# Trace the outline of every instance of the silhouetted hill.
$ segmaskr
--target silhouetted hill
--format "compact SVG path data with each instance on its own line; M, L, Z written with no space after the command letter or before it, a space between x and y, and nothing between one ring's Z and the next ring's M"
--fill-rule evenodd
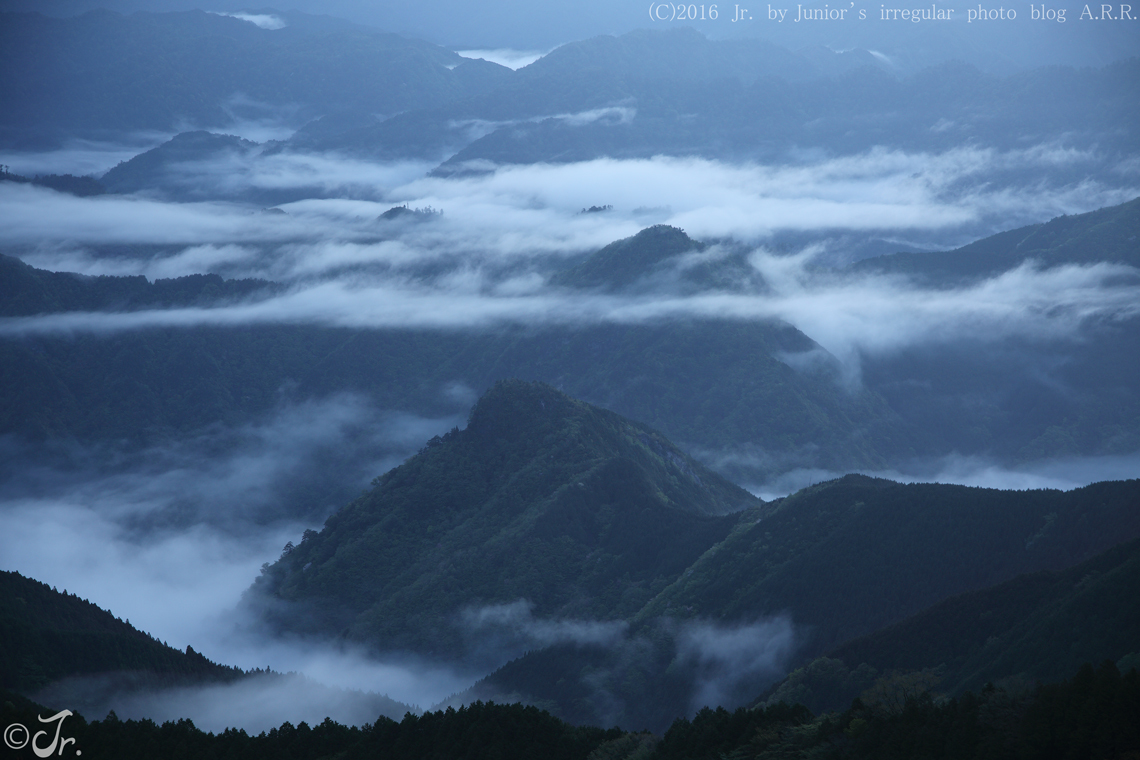
M363 722L379 715L397 718L414 708L377 693L335 689L295 673L284 674L262 669L247 671L214 663L188 645L184 652L174 649L89 602L14 572L0 573L0 687L51 704L67 705L70 710L104 715L112 708L124 717L141 716L163 719L182 718L176 711L188 703L183 698L196 689L214 689L223 699L226 687L298 704L318 704L338 715L355 715Z
M1140 733L1133 719L1140 706L1140 677L1134 670L1123 675L1108 662L1096 669L1086 664L1069 680L1018 693L993 688L940 703L925 692L895 692L897 699L870 704L857 702L845 711L816 717L803 706L776 705L763 709L702 709L691 718L679 718L660 736L569 725L537 707L481 703L422 715L406 714L400 723L383 717L361 727L348 727L327 719L315 726L286 724L255 736L235 730L209 735L187 720L158 725L152 721L124 721L113 715L88 723L81 714L68 718L62 733L78 752L93 760L138 760L155 757L239 757L249 760L385 757L394 760L420 760L424 758L485 757L519 760L541 757L553 760L719 760L726 757L771 760L790 757L881 758L1040 758L1054 760L1070 757L1131 758L1140 748ZM0 718L7 724L36 725L38 716L54 713L54 709L0 690Z
M199 274L150 282L143 276L88 276L65 272L53 272L36 269L15 258L0 254L0 316L24 316L72 311L125 310L199 305L242 299L274 289L274 284L260 280L223 280L219 275Z
M595 288L609 290L625 288L633 284L638 280L652 275L656 268L668 260L688 252L704 250L705 246L689 238L682 230L665 225L656 225L643 230L633 237L623 239L610 244L593 254L582 263L551 278L552 284L583 288Z
M627 618L730 530L736 519L720 515L760 505L759 500L703 467L650 428L568 397L546 385L504 380L487 392L473 408L467 427L431 441L419 454L376 480L373 489L329 518L320 534L312 533L261 576L254 590L292 604L273 616L281 627L301 631L339 632L377 648L404 648L448 656L460 655L462 611L526 600L536 616L599 619Z
M256 149L258 144L233 135L216 134L205 131L195 131L178 134L165 143L118 164L103 175L100 182L115 193L131 193L144 190L162 191L177 198L193 197L201 184L201 177L195 173L191 165L195 162L224 162Z
M189 647L184 652L171 648L93 604L74 595L56 591L45 584L13 572L0 571L0 638L5 643L0 649L0 687L28 693L66 677L121 671L144 672L151 687L234 679L244 675L242 670L212 663Z

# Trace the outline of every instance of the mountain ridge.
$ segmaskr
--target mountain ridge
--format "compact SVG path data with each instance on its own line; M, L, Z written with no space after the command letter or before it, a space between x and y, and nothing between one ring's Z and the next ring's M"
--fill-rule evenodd
M329 518L320 534L312 532L259 578L250 601L290 602L302 609L318 630L337 631L375 647L406 648L427 653L462 652L463 636L458 624L464 609L526 601L542 617L619 619L630 613L735 522L730 513L763 503L702 466L650 428L565 396L548 385L501 380L474 405L467 427L433 439L414 457L376 479L373 489ZM276 624L297 629L298 614L278 615L269 604L266 609Z

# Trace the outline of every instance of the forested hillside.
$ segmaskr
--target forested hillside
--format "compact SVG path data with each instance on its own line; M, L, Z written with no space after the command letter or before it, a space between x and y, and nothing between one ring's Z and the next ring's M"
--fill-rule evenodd
M1028 574L990 588L950 598L906 620L846 644L794 672L764 696L763 702L800 702L817 711L841 708L879 677L891 674L922 674L914 677L941 693L956 694L1004 679L1025 683L1059 681L1082 662L1118 661L1125 670L1140 657L1140 616L1134 603L1140 582L1137 576L1138 544L1135 540L1116 546L1090 560L1063 571Z
M857 699L848 710L816 717L803 706L778 705L764 709L703 709L691 719L677 719L663 736L571 726L534 707L477 703L460 709L406 716L399 722L382 717L364 727L346 727L328 720L316 726L287 724L253 737L241 730L207 735L187 720L158 725L150 721L122 721L113 715L89 723L80 716L66 718L61 731L86 758L124 760L152 757L158 752L172 756L313 759L332 756L405 758L491 756L512 760L539 756L569 760L604 757L613 760L716 760L722 757L768 759L807 755L828 758L995 758L1127 757L1140 750L1140 733L1133 718L1140 712L1140 677L1135 669L1123 675L1109 662L1096 669L1088 664L1066 682L1013 693L990 687L948 702L934 702L928 693L896 692L889 700L867 703ZM13 694L0 691L4 722L35 726L36 715L51 711Z
M703 467L650 428L567 397L549 386L504 380L475 405L466 428L431 440L417 456L377 479L371 491L330 517L322 531L309 533L259 579L254 591L292 604L274 616L278 626L295 631L338 633L373 646L462 655L461 612L526 600L540 616L611 620L627 618L730 530L736 519L727 514L760 505L756 498Z
M140 686L157 687L232 680L243 676L243 671L211 662L191 648L184 652L171 648L93 604L65 592L59 593L44 584L14 572L0 572L0 636L5 644L0 650L0 688L29 693L65 677L122 671L134 671L142 676Z

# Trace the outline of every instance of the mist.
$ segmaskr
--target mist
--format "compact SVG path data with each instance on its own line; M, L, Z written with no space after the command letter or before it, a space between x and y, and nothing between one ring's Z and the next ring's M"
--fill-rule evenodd
M156 692L98 679L74 680L55 689L93 709L115 709L120 718L147 716L155 720L190 717L202 728L217 730L234 725L258 731L289 721L320 722L327 715L356 724L376 720L375 700L362 699L359 692L381 693L410 706L428 705L470 684L478 675L400 655L384 660L336 643L276 638L266 633L241 600L263 563L276 561L287 541L298 542L305 529L320 529L323 519L367 487L370 480L415 453L425 440L461 422L461 417L425 418L375 408L361 397L342 394L321 399L284 404L260 420L236 427L216 425L174 441L138 447L69 444L46 448L8 437L0 441L4 454L0 494L0 566L85 598L178 650L190 645L215 662L242 668L304 673L315 682L281 677ZM441 391L453 403L469 402L469 392L457 384Z
M731 626L719 625L706 621L693 621L683 624L677 636L678 660L695 664L697 672L691 706L693 711L707 705L721 705L732 707L755 697L765 680L770 683L783 675L797 645L794 625L788 616L781 615L747 624Z
M249 297L158 308L70 311L0 317L0 341L101 341L131 332L284 325L468 335L497 330L676 324L697 321L791 324L817 345L775 356L801 378L835 383L842 401L878 393L868 366L913 351L963 346L1000 364L1010 343L1066 354L1106 326L1134 326L1140 314L1140 270L1120 263L1019 264L1003 272L933 285L918 277L848 268L879 254L949 250L998 232L1122 203L1140 196L1140 163L1125 125L1089 118L1087 133L1050 131L1014 138L978 128L1005 147L954 139L990 116L965 112L960 123L828 115L752 154L748 138L723 151L704 138L697 156L678 139L670 156L638 144L608 149L572 146L581 136L626 130L651 141L664 102L668 120L684 123L698 97L625 98L520 96L517 109L486 99L469 108L446 100L496 81L520 83L561 42L644 27L645 8L594 3L554 8L512 2L489 7L435 0L429 16L421 6L311 5L300 10L341 15L448 45L422 54L435 62L407 70L455 89L397 107L373 93L359 102L293 103L293 94L220 91L191 118L157 107L149 129L50 135L36 125L10 139L2 162L20 175L71 174L97 177L182 133L203 128L238 137L187 161L156 151L107 195L77 197L34 185L0 181L0 253L49 271L165 279L205 273L277 283ZM548 648L605 653L601 664L573 673L593 695L602 724L629 715L621 689L665 662L683 689L681 711L745 704L793 665L804 633L781 610L757 610L746 620L586 620L541 615L527 598L454 610L444 623L460 630L466 650L438 660L337 640L285 635L267 625L245 595L265 565L433 438L461 424L477 393L459 381L420 393L430 408L383 408L357 392L302 398L285 382L273 407L232 422L128 441L0 437L0 566L88 599L179 650L190 647L221 664L275 671L224 684L162 690L109 676L66 680L38 696L92 712L164 721L187 717L207 731L237 726L253 732L326 718L357 725L466 698L481 678L526 653ZM939 62L963 59L1000 76L1043 63L1103 65L1140 50L1129 31L1085 24L1005 30L903 25L893 31L732 25L697 25L712 39L760 34L838 77L839 49L872 57L877 67L857 83L873 89L877 77L905 77ZM996 488L1072 488L1140 473L1140 452L1043 458L943 447L937 456L901 456L860 472L902 482L937 482ZM692 454L768 501L846 472L816 467L815 443L775 451L758 441ZM574 288L558 279L600 249L654 225L676 226L705 247L657 263L627 287ZM341 22L268 7L254 11L222 2L204 18L276 41ZM451 160L474 141L516 131L567 142L535 148L550 161L520 164ZM336 139L338 129L367 131L400 112L416 117L356 142ZM178 1L113 0L117 9L190 7ZM832 128L883 129L900 132L849 142ZM500 156L487 139L465 156ZM418 129L429 122L440 133L414 145ZM1034 381L1053 381L1043 360ZM398 205L421 214L384 215Z
M4 206L0 245L154 242L192 244L298 240L365 241L391 237L392 227L376 224L376 217L391 206L430 207L445 211L439 222L400 231L399 238L421 255L435 256L438 248L475 254L481 260L581 252L633 234L649 223L672 223L698 239L730 237L757 243L780 233L811 233L833 238L845 231L903 236L932 247L947 247L1011 227L1118 203L1140 194L1140 175L1128 172L1087 178L1109 158L1053 144L1005 153L971 146L934 154L877 149L860 155L767 166L693 158L603 159L560 165L507 165L475 175L448 178L424 176L431 164L416 162L380 163L329 154L223 154L190 164L168 165L166 182L175 186L216 187L218 196L287 188L346 192L350 197L302 200L281 205L287 216L260 216L241 204L210 202L204 189L202 203L172 204L155 199L111 196L78 199L37 188L4 183L0 188ZM613 213L580 216L583 207L613 205ZM999 181L998 171L1019 173L1018 184Z
M1085 178L1074 183L1011 185L992 181L995 169L1046 171L1099 164L1095 153L1043 145L1005 153L971 146L933 154L878 149L859 155L778 166L738 165L696 158L606 159L563 165L504 166L478 175L447 178L424 176L426 164L375 164L331 156L278 155L261 162L235 158L186 168L185 182L225 181L261 187L308 185L369 187L374 199L310 199L281 205L284 214L267 215L227 202L171 203L144 197L75 198L28 186L0 186L5 203L0 242L35 267L81 273L173 277L204 271L274 280L290 287L272 298L215 307L90 314L67 313L0 320L0 335L109 334L126 330L207 325L308 324L362 328L486 329L513 324L583 325L692 319L783 320L800 328L841 361L847 385L859 385L861 357L968 337L988 343L1014 337L1039 341L1078 340L1089 321L1129 319L1136 315L1139 291L1135 270L1110 263L1042 269L1032 262L980 282L934 289L897 277L828 273L853 257L854 240L903 238L911 250L947 247L1002 228L1117 203L1139 194L1133 173L1122 172L1123 186ZM678 260L675 273L628 294L583 293L547 286L548 277L616 239L631 236L652 222L677 225L697 240L727 241L750 250L746 264L761 287L751 292L675 287L689 261ZM377 218L395 204L443 210L443 214L419 223L392 223ZM146 242L163 246L140 255L106 246ZM581 208L613 204L611 213L581 214Z

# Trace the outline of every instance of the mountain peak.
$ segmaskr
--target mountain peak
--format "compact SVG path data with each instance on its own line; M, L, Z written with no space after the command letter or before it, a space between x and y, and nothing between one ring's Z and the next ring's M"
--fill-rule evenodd
M573 399L547 384L516 379L508 379L499 381L478 400L469 415L467 433L481 437L505 435L520 426L549 426L583 411L586 405Z
M689 237L683 230L668 225L660 224L643 229L634 236L613 242L592 255L580 265L561 274L552 280L554 284L585 288L622 289L656 272L664 262L685 253L702 250L706 247Z
M527 600L537 614L608 619L630 616L732 527L738 518L728 513L763 503L698 463L652 429L569 396L543 383L504 379L488 391L473 408L466 429L432 439L420 453L378 479L374 489L330 517L321 533L307 536L264 574L255 587L280 600L301 604L306 612L277 618L282 627L302 633L344 632L358 640L424 652L462 646L462 632L449 624L467 607ZM423 613L407 616L414 597ZM282 607L272 603L269 615Z

